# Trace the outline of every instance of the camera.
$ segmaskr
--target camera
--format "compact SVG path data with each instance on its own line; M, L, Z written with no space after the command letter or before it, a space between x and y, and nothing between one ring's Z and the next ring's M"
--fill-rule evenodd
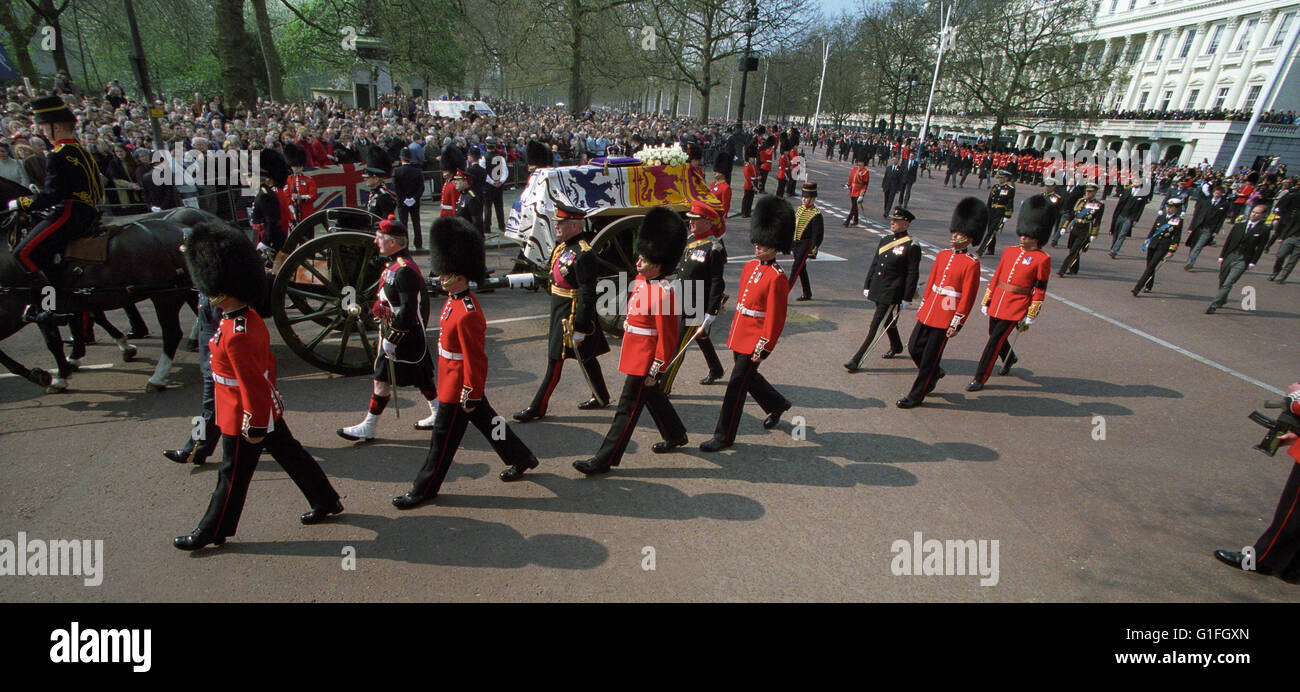
M1279 438L1288 433L1295 433L1300 434L1300 418L1290 412L1290 397L1279 401L1270 401L1265 403L1265 409L1284 409L1275 420L1258 411L1252 411L1247 418L1259 425L1269 429L1262 441L1253 448L1273 457L1278 450L1280 442Z

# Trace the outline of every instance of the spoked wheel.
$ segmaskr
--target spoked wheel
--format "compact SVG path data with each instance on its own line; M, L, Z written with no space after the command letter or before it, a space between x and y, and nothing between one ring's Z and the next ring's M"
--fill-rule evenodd
M371 235L357 232L333 232L305 242L286 259L272 286L271 301L274 322L286 345L309 364L327 371L345 375L372 374L379 341L377 326L371 314L371 307L377 295L381 274L388 260L378 252ZM429 299L426 286L422 300L421 316L427 323Z
M304 242L333 232L348 231L372 234L380 221L379 217L363 209L348 207L334 207L320 210L308 216L296 225L287 238L283 248L284 252L291 252Z
M627 216L612 222L599 231L591 243L591 251L597 260L598 276L598 302L600 298L601 285L612 286L618 293L613 304L618 308L611 314L598 314L598 319L606 334L621 335L623 331L623 318L622 311L628 300L627 290L636 271L635 234L641 223L643 216Z

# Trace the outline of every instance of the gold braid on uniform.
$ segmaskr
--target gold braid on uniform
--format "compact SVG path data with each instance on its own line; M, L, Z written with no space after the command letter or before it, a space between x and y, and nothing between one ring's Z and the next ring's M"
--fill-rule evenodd
M1042 306L1042 301L1032 301L1027 311L1027 317L1031 319L1036 319Z
M799 242L810 221L817 215L821 213L816 207L806 207L802 205L796 208L795 217L795 231L793 241Z

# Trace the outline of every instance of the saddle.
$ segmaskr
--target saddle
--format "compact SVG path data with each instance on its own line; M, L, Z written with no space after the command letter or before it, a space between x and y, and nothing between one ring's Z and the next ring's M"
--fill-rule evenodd
M124 226L105 226L97 223L91 233L73 240L68 243L63 252L65 261L75 261L88 264L103 264L107 262L109 240L124 228Z

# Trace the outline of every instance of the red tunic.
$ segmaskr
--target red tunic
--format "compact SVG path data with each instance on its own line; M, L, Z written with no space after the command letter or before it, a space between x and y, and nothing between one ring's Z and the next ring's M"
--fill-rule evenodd
M314 205L317 197L317 187L312 178L304 175L292 175L288 178L284 195L290 212L285 218L294 220L294 222L300 221L314 213L315 209ZM292 210L296 207L291 195L296 192L300 197L296 205L299 212L295 216Z
M783 271L774 261L763 263L756 259L749 261L742 271L740 295L737 300L737 308L727 343L728 348L737 353L751 354L758 350L772 351L782 331L786 317L787 303L790 288Z
M1300 391L1287 395L1287 402L1289 411L1294 415L1300 416ZM1289 455L1300 464L1300 441L1289 445Z
M754 191L754 184L759 175L758 167L752 163L747 163L744 167L743 171L744 175L744 182L743 191Z
M995 272L989 283L988 313L990 317L1005 320L1018 321L1024 318L1031 303L1043 301L1050 271L1051 258L1040 250L1026 252L1019 245L1005 248ZM1024 293L1010 291L1003 287L1003 283L1024 289Z
M851 172L848 181L849 189L851 197L857 197L866 192L869 186L870 172L866 167L854 167Z
M245 307L224 315L209 342L210 362L214 383L216 422L223 435L262 437L272 430L283 414L283 403L276 386L276 361L270 349L269 333L263 320L255 311Z
M486 321L474 296L466 291L447 298L440 317L440 328L438 341L437 396L440 403L457 404L467 400L476 400L484 397L486 375L488 362L485 350Z
M773 151L771 148L767 148L760 151L758 155L758 159L762 170L767 171L771 171L771 160L773 155Z
M678 321L675 296L670 282L659 279L650 282L638 274L633 283L628 304L628 310L620 357L619 370L626 374L635 376L658 375L674 357L678 341Z
M778 161L778 168L777 179L782 180L790 176L791 159L790 152L786 152L781 155Z
M452 216L455 215L455 211L460 195L453 182L449 180L442 187L440 200L440 217Z
M729 185L724 181L720 181L715 183L710 187L710 191L720 200L722 208L718 210L724 219L728 216L731 208L732 191Z
M921 308L918 313L918 321L931 327L939 328L960 327L967 318L974 304L980 280L980 266L978 260L964 252L958 254L951 249L945 249L938 254L929 274Z

